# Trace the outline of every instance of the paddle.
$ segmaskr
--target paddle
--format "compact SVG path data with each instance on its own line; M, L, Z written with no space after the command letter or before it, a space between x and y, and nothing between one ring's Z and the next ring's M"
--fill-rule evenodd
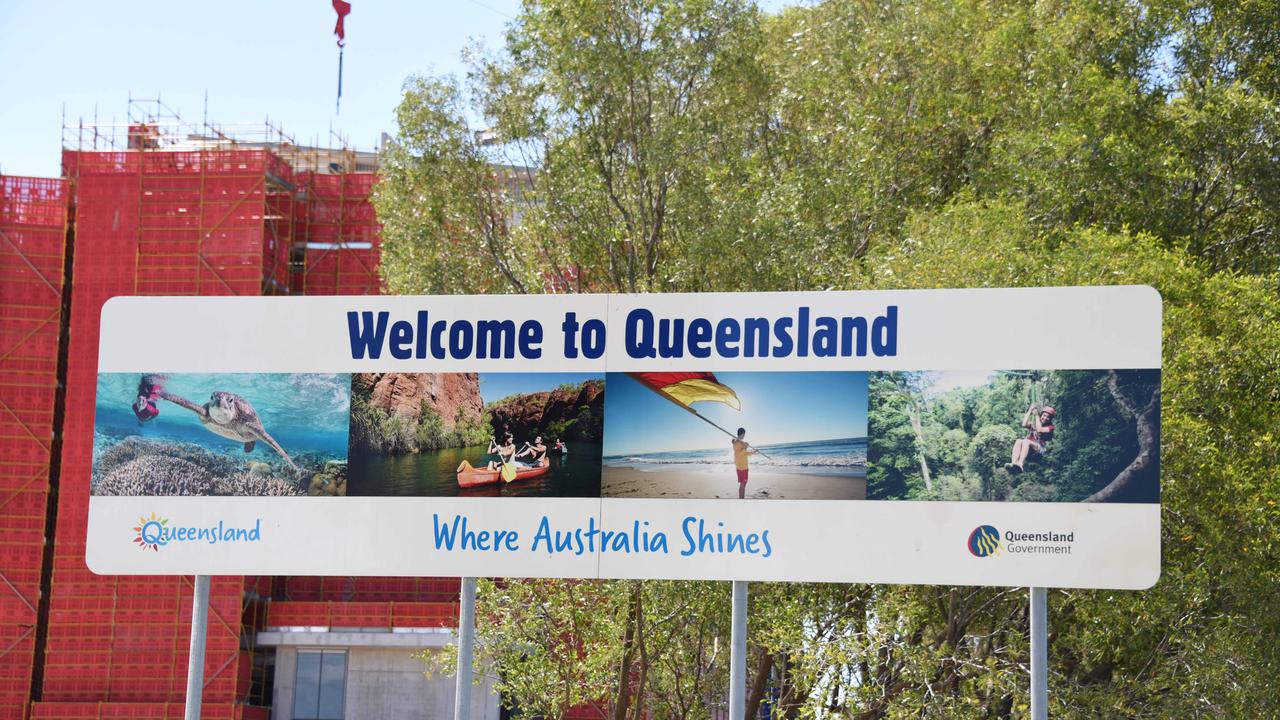
M511 482L516 478L517 470L514 462L504 463L501 468L500 475L504 482Z

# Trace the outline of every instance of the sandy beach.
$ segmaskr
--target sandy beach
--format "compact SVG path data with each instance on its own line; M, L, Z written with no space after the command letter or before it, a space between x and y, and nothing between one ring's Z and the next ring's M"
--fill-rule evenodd
M688 498L707 499L726 498L737 499L737 484L732 466L726 466L721 472L677 470L640 471L630 467L616 467L604 466L602 478L602 496L624 498ZM780 472L776 473L752 467L747 488L747 497L755 499L865 499L866 493L865 477L831 476Z

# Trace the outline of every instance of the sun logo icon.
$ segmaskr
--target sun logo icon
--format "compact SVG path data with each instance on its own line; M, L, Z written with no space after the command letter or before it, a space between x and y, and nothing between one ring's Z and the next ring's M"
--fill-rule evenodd
M157 552L160 546L167 544L165 533L168 520L159 516L153 512L148 516L139 517L138 525L132 529L137 533L133 541L143 550L150 549Z

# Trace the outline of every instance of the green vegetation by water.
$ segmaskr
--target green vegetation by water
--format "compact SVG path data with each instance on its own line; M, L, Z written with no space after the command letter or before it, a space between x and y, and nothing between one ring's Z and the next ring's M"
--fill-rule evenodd
M481 420L466 420L460 407L452 425L448 429L439 414L424 401L417 420L372 406L367 399L356 394L352 397L350 442L353 450L394 455L468 446L487 443L490 433L490 418L487 412Z
M550 455L551 469L546 475L518 482L466 489L457 486L456 469L464 459L479 467L497 456L486 454L487 444L392 456L369 454L354 455L349 464L348 496L478 496L516 495L554 497L600 497L601 445L573 444L568 455Z

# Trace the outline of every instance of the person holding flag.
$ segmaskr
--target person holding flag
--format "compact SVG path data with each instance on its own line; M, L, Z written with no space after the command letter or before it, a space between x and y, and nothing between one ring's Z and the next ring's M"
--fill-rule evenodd
M736 436L690 407L693 402L719 402L741 411L741 403L736 393L717 379L712 372L637 372L628 374L647 388L731 437L735 468L739 487L737 496L744 500L749 466L748 456L754 454L769 457L745 442L745 428L739 428Z
M738 484L738 499L745 499L745 490L748 480L749 463L748 456L759 453L757 449L751 447L745 440L746 428L739 427L737 431L737 437L731 441Z

